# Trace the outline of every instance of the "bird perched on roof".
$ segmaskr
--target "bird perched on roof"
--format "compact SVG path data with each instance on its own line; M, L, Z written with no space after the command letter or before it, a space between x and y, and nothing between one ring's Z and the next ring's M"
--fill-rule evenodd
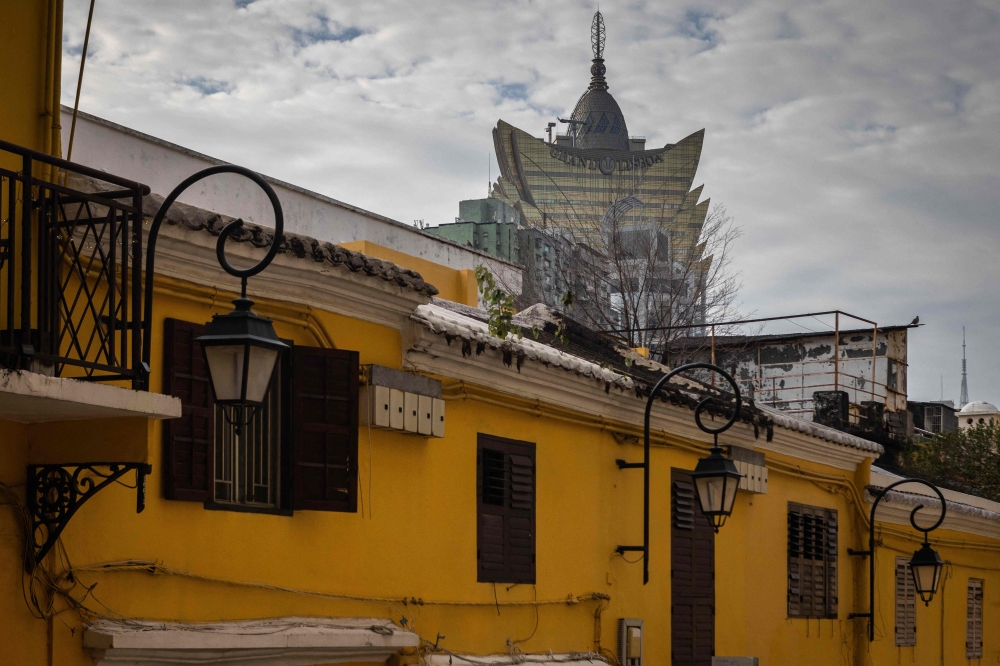
M912 321L910 324L910 326L915 326L919 324L919 316L916 316Z

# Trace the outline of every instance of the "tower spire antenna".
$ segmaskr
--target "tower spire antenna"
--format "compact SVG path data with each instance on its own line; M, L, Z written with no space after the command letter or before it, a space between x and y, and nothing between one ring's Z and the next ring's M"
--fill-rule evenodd
M602 14L598 8L594 16L591 29L592 47L595 59L603 58L603 54L606 36L605 26Z
M963 325L963 339L962 376L960 402L959 408L964 407L969 401L967 379L966 343L966 337L965 328Z
M608 86L605 77L606 70L603 57L606 34L604 20L599 8L594 16L591 28L592 49L594 57L592 61L591 71L592 77L589 90L607 90Z

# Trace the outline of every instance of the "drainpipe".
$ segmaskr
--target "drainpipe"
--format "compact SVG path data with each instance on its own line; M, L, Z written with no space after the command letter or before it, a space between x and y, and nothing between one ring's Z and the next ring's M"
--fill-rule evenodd
M61 133L59 105L60 101L63 21L63 0L49 0L48 4L46 29L44 85L41 116L42 128L42 152L57 157L61 156ZM46 165L42 177L51 181L55 176L51 166Z

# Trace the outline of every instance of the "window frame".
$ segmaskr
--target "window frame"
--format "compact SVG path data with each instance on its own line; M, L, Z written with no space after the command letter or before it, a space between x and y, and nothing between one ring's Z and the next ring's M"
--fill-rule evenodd
M509 439L477 432L476 461L476 518L477 548L477 583L535 584L537 571L537 448L535 443ZM504 505L484 502L484 470L485 450L504 455ZM503 563L501 572L492 572L484 568L486 544L485 534L490 527L484 519L484 515L503 517L502 536ZM511 524L511 519L530 521L530 572L514 571L510 530L515 529ZM531 471L530 509L512 507L514 478L513 463L507 464L513 455L530 459Z
M170 500L199 502L207 510L292 516L295 509L356 513L358 492L358 462L359 352L297 345L286 339L288 346L271 381L280 383L281 390L277 483L275 507L216 500L216 477L215 473L217 418L203 351L195 339L204 333L206 325L169 317L164 320L164 370L162 390L165 395L176 395L182 399L182 418L164 423L162 451L163 497ZM348 364L347 374L340 373L338 381L331 375L322 395L307 396L346 404L337 413L346 416L346 423L334 422L312 424L327 432L327 443L339 437L345 440L336 444L347 451L348 480L343 487L349 498L345 503L308 497L303 501L294 494L305 481L295 470L300 466L310 466L300 451L302 425L299 413L303 399L294 370L301 358L308 360L324 357Z
M216 436L223 425L217 420L224 417L220 411L216 416L216 428L212 443L213 463L213 476L209 493L209 499L204 502L204 508L208 510L293 516L290 487L292 482L291 470L293 449L294 445L291 427L291 407L292 381L291 368L295 346L293 340L281 339L289 348L281 353L267 393L269 400L272 388L277 384L280 392L278 408L280 418L277 426L278 440L278 451L275 457L278 467L275 482L277 487L274 507L260 504L234 502L217 499L215 484L217 482L215 465L218 453Z
M837 619L839 611L838 601L839 589L839 523L837 510L792 502L788 502L786 527L787 579L786 597L787 603L787 617L806 619ZM810 567L810 577L814 574L817 561L821 561L823 579L822 612L817 614L815 599L811 602L809 611L804 609L804 598L814 599L814 595L803 594L804 567ZM816 519L822 519L821 543L816 543ZM805 555L810 548L813 553L817 547L823 552L822 560ZM807 544L807 517L812 521L812 544ZM796 552L794 544L794 531L802 531ZM798 516L800 520L798 527L794 523L793 516ZM818 589L813 581L813 592Z

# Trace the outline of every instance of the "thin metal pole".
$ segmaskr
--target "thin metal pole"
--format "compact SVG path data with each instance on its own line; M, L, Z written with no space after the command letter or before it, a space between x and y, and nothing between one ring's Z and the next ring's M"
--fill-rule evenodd
M32 158L24 154L22 162L23 177L22 184L22 238L21 257L22 261L21 282L21 352L22 356L25 349L24 345L31 344L30 334L31 328L31 279L32 257L31 249L32 237L32 213L33 205L32 176Z
M132 344L131 355L132 386L134 390L150 390L145 384L146 376L141 370L142 339L141 335L142 327L142 315L143 311L141 303L142 294L141 289L142 229L143 220L142 215L142 190L133 190L133 206L137 212L132 214L131 249L133 253L131 286L133 303L131 329Z
M878 328L876 324L873 328L873 344L872 367L872 375L871 398L872 402L875 402L876 367L877 357L877 344Z
M840 316L838 311L835 316L835 330L834 353L834 391L839 391L839 318Z
M715 325L713 324L711 328L711 364L714 366L716 363L715 334ZM713 389L715 385L715 373L713 369L711 376L711 382Z

